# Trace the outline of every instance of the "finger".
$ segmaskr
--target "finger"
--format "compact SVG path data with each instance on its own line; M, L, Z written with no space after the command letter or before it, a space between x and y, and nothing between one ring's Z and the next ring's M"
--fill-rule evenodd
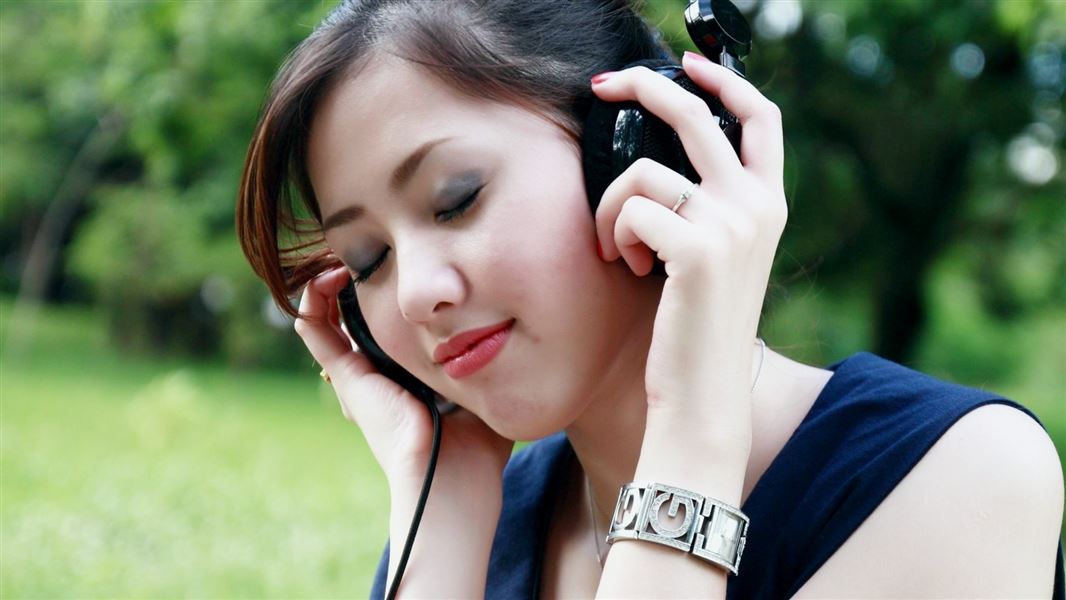
M342 322L340 306L337 302L331 302L329 305L329 310L328 321L338 335L339 336L348 343L351 349L355 349L355 345L348 334Z
M335 373L337 360L352 354L351 345L330 322L329 316L332 304L336 304L337 293L348 283L349 275L343 266L318 276L305 286L299 308L300 316L293 326L314 358L332 377Z
M593 90L601 99L612 102L635 100L676 131L687 155L702 180L723 178L736 171L740 166L739 160L706 103L697 96L684 89L668 78L645 67L634 67L616 73L599 83L593 85Z
M610 261L619 257L619 249L615 243L613 233L616 221L625 202L633 196L641 196L661 204L670 210L678 200L680 194L692 186L692 182L680 174L649 158L641 158L632 164L607 187L597 208L595 216L597 236L601 244L604 259ZM692 202L691 197L685 206Z
M692 247L696 228L689 222L660 203L642 196L633 196L626 200L614 225L613 237L622 256L633 272L640 276L646 275L653 267L652 252L656 254L660 260L668 264L681 258L685 247Z
M741 161L744 166L763 176L778 178L782 176L784 156L781 114L779 108L762 94L749 82L727 68L712 62L694 53L685 53L682 62L687 75L699 86L720 99L724 106L738 118L742 126L741 147Z

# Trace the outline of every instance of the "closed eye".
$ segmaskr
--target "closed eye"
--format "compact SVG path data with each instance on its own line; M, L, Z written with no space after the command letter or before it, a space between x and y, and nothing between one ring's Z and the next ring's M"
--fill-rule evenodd
M438 214L437 218L438 222L447 222L456 219L464 214L468 209L474 205L478 198L480 193L484 186L479 186L456 207L447 211Z
M388 253L389 248L385 248L387 249L367 268L353 272L352 275L353 282L357 285L368 280L371 275L380 267Z
M464 215L477 201L480 193L484 186L480 186L455 207L437 214L435 217L438 223L446 223L457 219ZM369 267L353 272L353 281L357 285L366 281L380 268L391 249L387 248Z

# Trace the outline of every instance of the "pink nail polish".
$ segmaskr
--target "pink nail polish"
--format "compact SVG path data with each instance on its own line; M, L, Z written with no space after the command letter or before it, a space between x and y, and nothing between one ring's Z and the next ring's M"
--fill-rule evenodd
M710 62L709 59L702 55L689 51L685 51L684 56L696 61L703 62Z
M616 72L612 71L607 71L596 75L591 78L591 84L595 85L603 82L610 78Z

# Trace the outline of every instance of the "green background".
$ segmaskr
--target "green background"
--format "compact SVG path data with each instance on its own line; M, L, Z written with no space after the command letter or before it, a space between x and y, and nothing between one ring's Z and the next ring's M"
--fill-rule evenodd
M333 5L319 2L20 2L4 0L0 10L0 597L364 597L386 533L387 487L358 430L342 418L331 389L319 382L313 362L244 262L233 233L233 204L245 150L270 79L287 53ZM748 77L784 111L790 213L765 311L763 335L772 347L799 360L822 365L867 349L945 379L995 391L1029 406L1044 422L1062 456L1066 440L1066 184L1063 172L1066 2L1010 0L967 2L741 2L756 31ZM687 49L680 2L651 0L643 10L679 50Z

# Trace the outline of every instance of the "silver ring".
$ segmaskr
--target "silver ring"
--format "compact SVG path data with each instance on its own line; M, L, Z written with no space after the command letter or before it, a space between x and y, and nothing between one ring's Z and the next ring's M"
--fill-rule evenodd
M692 195L698 186L698 184L694 183L691 186L681 193L677 201L671 210L676 213L677 213L680 208Z

